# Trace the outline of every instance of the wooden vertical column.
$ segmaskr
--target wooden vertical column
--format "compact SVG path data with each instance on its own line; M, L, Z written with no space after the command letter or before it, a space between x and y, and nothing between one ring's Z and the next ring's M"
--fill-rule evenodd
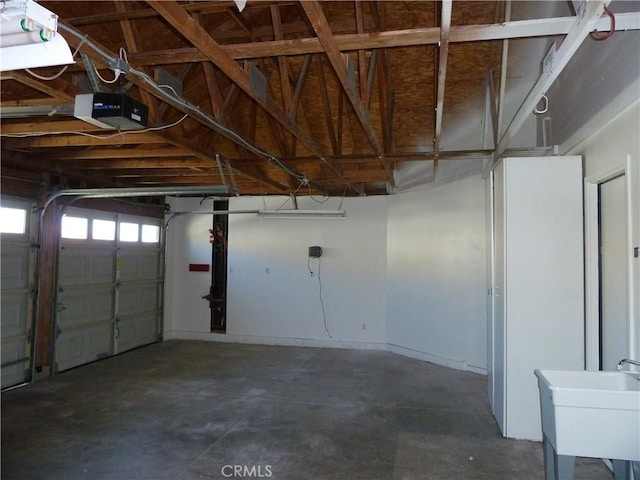
M53 361L53 345L55 341L55 334L53 330L55 314L55 298L56 270L60 232L60 219L55 201L45 212L43 224L43 231L40 238L41 260L39 267L39 284L38 288L39 304L37 323L35 358L36 374L51 369ZM40 199L39 206L43 205L44 199Z

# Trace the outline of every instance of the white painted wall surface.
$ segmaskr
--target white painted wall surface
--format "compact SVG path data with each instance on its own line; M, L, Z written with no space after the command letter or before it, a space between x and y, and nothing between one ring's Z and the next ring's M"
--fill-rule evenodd
M208 294L211 283L211 272L188 272L189 263L208 264L211 268L211 247L209 243L209 230L212 225L212 215L196 215L175 217L170 223L167 232L168 252L166 269L164 339L175 338L175 330L205 333L210 331L210 312L208 302L200 297ZM172 212L183 211L213 211L212 200L206 200L201 206L199 198L167 198Z
M227 334L261 342L316 344L343 346L385 348L386 212L387 199L383 197L345 199L342 206L348 214L345 219L289 219L263 218L252 215L230 215L229 222L228 292L227 303L228 319ZM287 201L287 197L251 198L243 197L230 199L230 209L265 209L276 209ZM303 196L297 200L300 209L337 209L341 199L333 198L322 205ZM322 246L322 258L308 260L308 246ZM318 265L320 274L328 334L325 330L318 277ZM292 208L290 202L282 208ZM310 275L309 264L314 274Z
M485 196L483 181L479 175L435 188L389 197L387 249L387 340L392 351L456 368L486 373L487 362L486 357Z
M227 334L209 333L209 311L207 302L199 298L209 290L210 273L187 272L188 263L210 263L211 250L208 241L211 216L178 217L170 227L170 284L177 290L168 294L168 329L172 337L273 344L316 345L362 348L386 348L385 328L386 240L386 197L346 198L342 206L347 212L346 219L267 219L251 214L229 215L227 307ZM287 197L244 197L230 199L230 210L263 209L276 209L288 201ZM310 263L314 276L310 275L308 263L308 246L321 245L323 254L320 260L322 293L330 338L325 330L318 280L318 260L312 259ZM323 205L303 197L297 200L300 209L336 209L340 203L340 198L332 198ZM202 208L197 200L177 200L173 210L211 209L210 202ZM283 208L292 208L289 202Z
M590 230L597 231L597 205L593 200L593 190L597 188L597 184L617 174L625 173L627 185L627 247L628 255L629 334L631 341L630 350L632 358L640 358L640 261L632 257L632 248L640 245L640 140L638 136L640 129L640 100L636 100L612 119L608 117L610 112L604 111L599 114L602 127L574 147L566 153L582 155L584 159L587 233L586 239L587 267L587 355L588 367L594 368L597 363L594 359L597 353L597 339L594 335L597 330L597 289L592 287L597 284L597 235L590 234ZM562 150L569 148L570 144L560 146Z

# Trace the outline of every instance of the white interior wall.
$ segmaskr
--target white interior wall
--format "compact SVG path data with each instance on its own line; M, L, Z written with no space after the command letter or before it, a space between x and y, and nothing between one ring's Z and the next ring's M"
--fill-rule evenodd
M211 250L208 240L211 216L188 216L174 218L168 232L169 250L167 269L165 338L184 338L257 343L391 349L396 352L461 369L486 372L486 351L484 185L480 177L474 176L422 191L396 195L344 199L347 218L338 220L296 219L268 219L251 215L229 215L227 334L210 333L209 307L201 297L209 291L211 273L188 272L188 263L210 263ZM287 202L287 197L230 198L230 210L274 209ZM308 246L322 245L321 269L322 293L330 338L325 331L317 274L318 260L311 259L312 277L308 268ZM172 199L172 211L211 210L211 201L200 204L198 199ZM300 209L335 209L341 201L334 197L322 206L303 196L298 200Z
M164 307L164 339L176 338L177 331L192 332L210 332L210 312L208 302L200 297L208 294L211 283L211 272L188 272L189 263L210 265L212 253L209 241L209 230L212 226L212 216L208 215L177 216L170 222L167 232L167 250ZM172 212L187 211L213 211L213 200L207 200L201 204L198 198L167 198Z
M386 197L346 198L342 206L348 211L346 219L270 219L247 214L229 216L227 303L227 334L209 333L209 311L207 302L199 298L209 290L211 273L187 272L187 263L211 263L211 248L208 242L208 229L211 223L211 216L178 217L169 229L170 257L169 285L179 285L179 292L169 292L167 331L170 337L193 338L273 344L318 345L363 348L386 348L385 331L386 227ZM288 201L288 197L242 197L230 199L230 210L276 209ZM341 200L335 197L322 205L305 197L298 199L299 209L336 209ZM211 209L211 205L200 206L198 200L178 200L172 210ZM308 258L308 246L321 245L324 253L319 260ZM318 265L322 284L322 296L329 334L325 330L318 276Z
M601 128L569 150L568 154L578 154L584 157L586 208L586 223L587 227L586 244L587 258L586 262L587 286L587 350L588 365L593 368L597 363L593 359L597 358L597 290L591 287L597 283L597 237L589 233L590 228L597 231L597 205L590 200L598 183L623 172L626 176L627 216L628 234L627 232L628 263L629 331L631 342L629 355L633 358L640 358L640 262L632 256L633 247L640 246L640 140L638 136L640 129L640 100L637 99L610 121L605 116L610 113L606 111L601 112ZM565 144L561 149L568 149Z
M484 183L478 175L432 189L391 196L389 202L387 244L387 340L392 351L453 367L486 373L487 362L486 355L485 199Z
M385 348L385 313L386 243L386 197L346 198L341 206L348 212L345 219L295 219L263 218L250 215L230 216L229 229L228 285L228 335L270 343L307 344L374 348ZM287 197L255 198L240 197L230 200L230 209L264 209L264 201L269 209L277 208L286 201ZM300 209L336 209L341 201L334 197L322 205L307 197L302 197L297 200ZM323 252L320 259L308 259L308 246L322 246ZM325 329L318 276L319 267L327 331Z

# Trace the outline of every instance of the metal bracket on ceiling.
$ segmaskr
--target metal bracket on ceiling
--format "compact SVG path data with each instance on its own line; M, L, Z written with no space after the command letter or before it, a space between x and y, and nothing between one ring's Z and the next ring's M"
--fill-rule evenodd
M225 162L228 173L230 178L231 184L231 191L235 196L239 196L240 194L239 190L237 186L234 174L229 159L225 159Z
M97 76L96 71L95 65L93 61L86 53L80 52L81 57L86 71L89 84L93 93L100 93L104 92L102 84Z
M216 153L215 157L221 179L223 186L227 187L227 185L220 157L220 155Z
M231 184L230 192L234 194L235 196L239 196L239 191L236 184L234 173L229 160L225 158L225 164L229 177ZM227 187L227 183L225 177L220 155L216 153L215 157L219 172L220 177L224 187Z

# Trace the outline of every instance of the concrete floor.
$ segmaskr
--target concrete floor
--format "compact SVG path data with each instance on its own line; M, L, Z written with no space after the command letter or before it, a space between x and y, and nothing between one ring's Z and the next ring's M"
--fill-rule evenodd
M169 340L67 372L2 394L2 480L32 480L65 479L115 480L210 479L239 478L369 480L412 479L457 480L543 479L542 449L540 443L502 439L490 412L486 397L486 377L437 366L385 352L258 346ZM609 479L614 478L598 459L578 459L575 479Z

